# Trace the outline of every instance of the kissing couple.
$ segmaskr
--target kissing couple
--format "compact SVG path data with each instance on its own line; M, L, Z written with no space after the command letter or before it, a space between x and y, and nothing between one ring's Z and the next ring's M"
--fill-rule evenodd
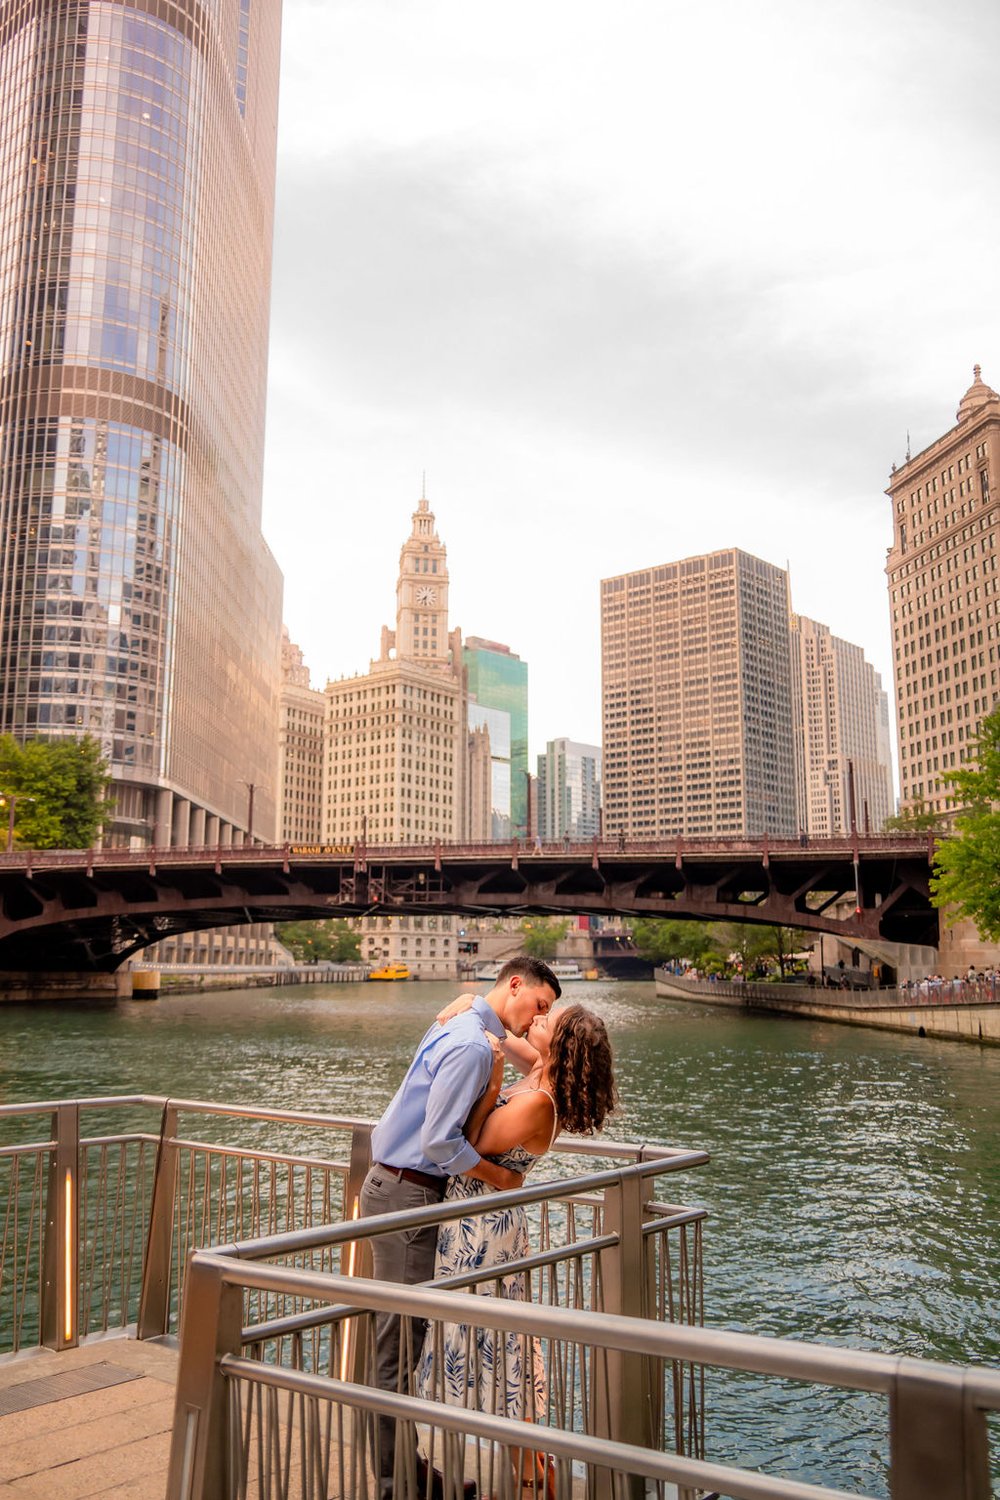
M550 1149L559 1133L593 1134L617 1105L611 1050L603 1020L578 1004L551 1010L561 993L558 979L545 962L522 955L505 962L487 996L464 995L441 1012L419 1043L405 1078L372 1134L372 1163L362 1188L359 1210L366 1217L518 1188L526 1172ZM487 1329L472 1330L477 1357L470 1363L467 1326L446 1324L436 1343L424 1319L409 1319L413 1342L402 1340L399 1315L376 1315L376 1377L381 1390L409 1392L526 1421L544 1418L546 1395L542 1355L531 1338ZM374 1236L371 1240L374 1278L411 1285L521 1259L531 1253L524 1207L491 1212L487 1210L441 1226ZM392 1500L397 1458L400 1476L416 1471L419 1493L427 1500L444 1500L444 1481L416 1452L416 1438L406 1438L413 1451L396 1455L396 1420L382 1417L378 1425L379 1498ZM526 1495L539 1484L535 1454L527 1449L513 1459ZM525 1290L522 1275L502 1282L502 1295L523 1301ZM502 1089L505 1060L523 1076L514 1085ZM467 1481L462 1500L476 1500L476 1483Z

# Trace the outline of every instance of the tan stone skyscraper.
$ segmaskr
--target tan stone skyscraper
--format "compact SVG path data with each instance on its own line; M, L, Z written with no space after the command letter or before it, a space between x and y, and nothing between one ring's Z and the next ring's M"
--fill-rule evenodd
M729 549L601 581L604 833L639 838L677 835L794 833L797 827L790 680L787 575L783 570L737 549Z
M412 517L412 531L401 548L395 629L383 627L380 655L365 674L328 683L323 841L357 841L364 835L369 843L419 843L458 839L462 833L467 740L460 633L448 631L448 580L446 548L438 537L428 502L422 497Z
M93 734L111 763L115 800L114 842L194 844L243 841L253 802L255 835L272 839L275 831L281 578L260 531L281 0L20 0L0 9L0 729L21 737Z
M809 834L828 836L851 831L852 818L858 831L878 832L894 808L887 697L878 674L865 659L861 648L833 635L827 626L794 613L790 620L791 676L798 805L800 825Z
M1000 549L1000 396L983 382L977 365L972 385L960 401L955 427L893 471L888 491L893 507L893 540L887 563L892 624L901 804L945 811L953 803L941 774L968 761L980 721L995 705L1000 694L1000 579L997 554Z
M281 842L297 845L319 844L322 836L322 803L327 701L324 692L311 688L309 671L300 648L291 642L287 629L282 630L282 675L279 750L279 838Z

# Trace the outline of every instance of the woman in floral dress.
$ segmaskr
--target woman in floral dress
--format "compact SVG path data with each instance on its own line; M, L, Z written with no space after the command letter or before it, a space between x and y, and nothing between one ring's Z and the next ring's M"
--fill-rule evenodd
M522 1174L530 1170L564 1129L576 1134L593 1134L617 1104L610 1045L603 1020L580 1005L571 1005L535 1019L525 1036L530 1050L513 1038L504 1047L526 1076L505 1090L501 1088L504 1057L499 1051L489 1086L466 1124L466 1136L479 1152ZM529 1335L448 1323L429 1325L417 1374L417 1392L429 1398L521 1420L542 1420L546 1409L546 1384L541 1349ZM531 1254L526 1212L522 1206L482 1210L439 1227L434 1279L451 1277L519 1260ZM445 1200L479 1200L493 1191L483 1181L462 1176L449 1179ZM525 1275L518 1272L500 1281L500 1295L514 1300L525 1300Z

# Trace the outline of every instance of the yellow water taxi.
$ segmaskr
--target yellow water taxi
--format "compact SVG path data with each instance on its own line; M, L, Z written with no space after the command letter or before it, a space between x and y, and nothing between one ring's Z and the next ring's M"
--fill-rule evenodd
M411 976L408 967L404 964L397 962L391 962L373 970L368 975L369 981L396 981L409 980Z

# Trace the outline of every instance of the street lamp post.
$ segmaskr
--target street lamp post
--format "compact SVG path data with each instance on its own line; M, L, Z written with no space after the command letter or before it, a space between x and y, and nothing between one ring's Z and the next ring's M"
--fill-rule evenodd
M247 838L247 842L252 844L253 838L254 805L255 793L257 789L265 790L260 784L241 778L241 783L248 788Z
M8 821L6 847L8 853L13 852L16 805L20 801L35 802L36 798L20 793L0 792L0 808L7 807L8 811Z

